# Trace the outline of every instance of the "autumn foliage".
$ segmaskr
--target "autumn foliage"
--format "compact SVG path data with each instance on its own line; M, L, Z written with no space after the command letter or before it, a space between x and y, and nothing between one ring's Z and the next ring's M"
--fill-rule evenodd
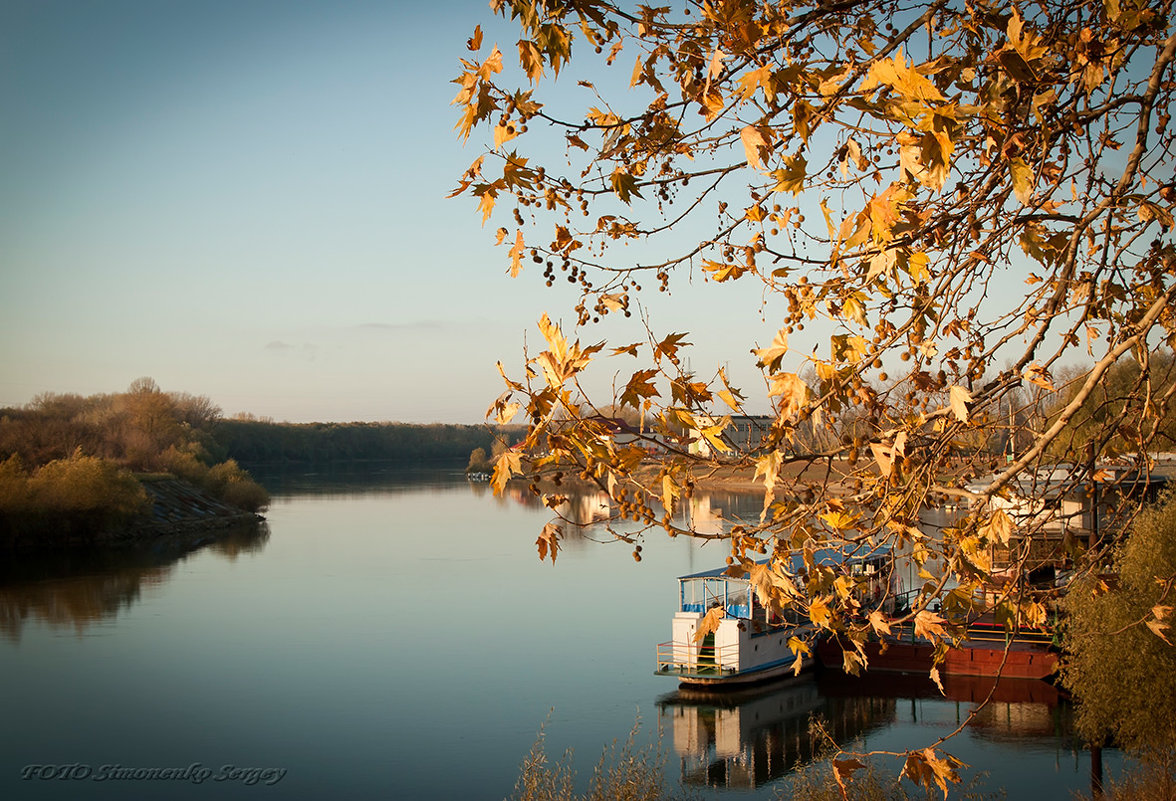
M268 494L234 460L217 459L221 449L210 432L221 411L205 397L162 391L151 379L138 379L123 393L89 396L43 394L25 407L0 410L0 482L0 534L29 541L60 540L92 535L125 524L148 507L148 495L134 473L168 473L185 480L234 507L254 513L269 504Z
M785 574L765 592L857 650L879 625L909 621L944 644L962 636L966 621L987 612L1015 627L1045 621L1051 590L1027 581L1042 519L1012 520L995 506L1044 472L1073 492L1102 476L1097 462L1113 456L1150 475L1149 451L1170 448L1176 309L1176 250L1173 243L1176 155L1171 120L1176 52L1171 1L1103 0L1001 4L709 0L664 7L624 6L597 0L493 0L491 9L514 26L501 48L476 27L455 83L458 138L483 146L453 193L472 198L512 277L536 264L549 286L558 274L580 289L567 326L542 317L542 346L518 370L500 366L506 387L488 415L500 424L520 418L529 424L524 453L504 453L494 468L496 489L516 475L573 472L608 494L630 542L659 527L672 535L703 536L674 515L706 475L735 466L755 475L765 491L761 520L735 522L718 536L728 541L732 574L847 542L886 545L921 568L908 613L872 624L854 592L834 592ZM759 305L722 314L761 315L769 322L750 356L763 375L763 389L733 386L725 367L691 370L690 334L659 331L641 298L688 282L758 284ZM933 750L908 753L906 775L941 789L952 770ZM750 450L734 445L732 416L766 409L772 422ZM646 325L646 341L605 344L609 316L637 314ZM947 502L966 507L953 525L931 536L919 527L921 513ZM621 442L598 410L617 405L639 413L639 431ZM583 389L593 369L617 375L612 396L588 395ZM1102 558L1100 541L1088 554L1071 542L1066 556L1080 570ZM539 539L540 552L554 554L559 522ZM535 481L534 488L555 511L563 499ZM1098 411L1135 409L1132 419Z

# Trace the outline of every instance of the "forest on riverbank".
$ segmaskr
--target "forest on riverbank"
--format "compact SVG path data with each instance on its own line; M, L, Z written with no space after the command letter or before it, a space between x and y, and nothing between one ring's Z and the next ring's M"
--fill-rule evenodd
M464 458L476 447L491 447L497 433L483 426L334 423L289 424L245 418L223 419L221 411L209 398L184 392L164 392L150 377L135 380L125 392L91 395L44 393L23 407L0 409L0 542L40 538L77 539L125 526L149 513L153 498L144 483L163 475L178 478L225 505L250 513L264 509L270 499L266 491L241 464L375 460L412 462L438 458Z

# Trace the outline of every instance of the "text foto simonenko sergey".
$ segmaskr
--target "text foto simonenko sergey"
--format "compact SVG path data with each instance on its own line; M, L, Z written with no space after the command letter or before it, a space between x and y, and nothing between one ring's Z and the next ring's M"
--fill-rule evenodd
M272 786L278 783L288 773L286 768L264 768L223 765L216 769L207 767L199 763L193 763L185 767L133 767L116 764L106 764L95 766L84 763L62 764L28 764L21 769L21 779L28 781L178 781L201 784L207 781L220 782L239 782L245 785L263 784Z

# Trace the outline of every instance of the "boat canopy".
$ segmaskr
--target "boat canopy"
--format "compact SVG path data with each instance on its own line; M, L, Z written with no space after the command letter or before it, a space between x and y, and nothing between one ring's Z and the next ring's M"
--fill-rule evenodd
M742 618L756 617L755 612L763 612L756 602L747 576L737 577L726 575L727 566L678 577L680 611L701 613L716 606L722 606L729 617ZM852 549L818 549L813 552L813 562L819 566L850 565L853 573L875 573L891 552L890 545L876 546L862 545ZM787 571L794 575L804 571L805 565L802 554L792 554ZM757 564L766 564L766 559Z
M813 562L820 566L832 566L847 563L862 563L888 557L891 551L891 545L870 546L864 545L848 550L829 548L813 550ZM746 578L733 578L722 575L729 569L725 566L678 577L680 581L723 577L726 580L747 582ZM795 574L804 569L803 554L795 553L790 557L789 572ZM757 564L764 564L769 560L760 560Z

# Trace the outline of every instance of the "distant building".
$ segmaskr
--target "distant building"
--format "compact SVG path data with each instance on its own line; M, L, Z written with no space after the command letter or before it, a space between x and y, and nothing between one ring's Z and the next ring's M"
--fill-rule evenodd
M722 438L734 451L725 455L732 456L739 456L751 453L761 448L770 431L772 425L776 418L768 415L729 415L730 423L722 432ZM691 453L704 457L714 456L714 449L698 429L694 429L689 432L690 443L689 448ZM715 426L722 417L698 415L696 417L702 426Z
M1032 535L1031 550L1023 564L1030 574L1048 573L1064 565L1075 547L1100 543L1119 534L1129 522L1133 508L1140 501L1154 503L1169 479L1155 474L1146 475L1133 468L1111 465L1097 466L1094 481L1077 483L1070 465L1063 464L1029 473L1012 481L1010 497L995 497L989 502L990 508L1003 510L1012 521L1014 528L1008 546L992 546L992 568L1005 571L1012 566L1020 550L1020 544L1026 535ZM969 485L969 489L978 489L989 482L983 481Z

